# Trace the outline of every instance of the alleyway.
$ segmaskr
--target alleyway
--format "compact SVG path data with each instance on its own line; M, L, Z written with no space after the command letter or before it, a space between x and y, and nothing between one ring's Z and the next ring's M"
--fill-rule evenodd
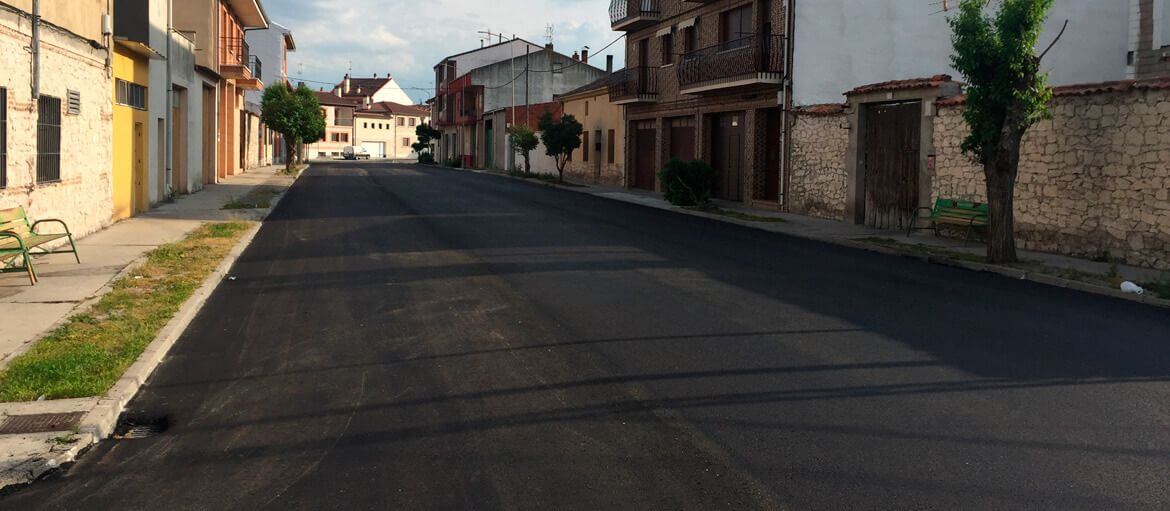
M104 441L62 476L0 498L5 509L498 509L950 509L977 508L1078 509L1170 507L1170 343L1170 316L1161 308L793 238L497 177L417 166L336 163L316 165L295 183L234 269L126 413L167 423L166 430L144 439Z

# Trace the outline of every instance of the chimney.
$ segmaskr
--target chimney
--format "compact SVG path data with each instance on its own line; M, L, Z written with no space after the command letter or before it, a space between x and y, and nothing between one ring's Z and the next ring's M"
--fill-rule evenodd
M344 93L347 94L350 92L350 78L348 72L345 76L343 84L344 89L343 90Z
M545 49L552 51L554 50L554 46L553 43L550 42L545 45Z
M342 97L342 89L339 87L335 87L334 90L334 94L338 97Z
M580 59L582 63L587 64L588 64L588 62L589 50L586 48L581 50Z
M572 55L571 58L575 61L580 61L580 57L579 53L575 51Z
M612 73L613 71L613 65L614 59L613 55L607 55L606 58L606 72L608 73Z
M376 80L377 76L377 73L374 73L373 75L373 79L374 77Z

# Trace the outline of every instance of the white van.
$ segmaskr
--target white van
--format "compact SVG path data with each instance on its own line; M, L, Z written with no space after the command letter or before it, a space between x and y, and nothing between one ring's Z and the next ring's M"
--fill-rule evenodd
M359 146L344 146L342 153L343 159L349 160L370 159L370 154L366 148Z

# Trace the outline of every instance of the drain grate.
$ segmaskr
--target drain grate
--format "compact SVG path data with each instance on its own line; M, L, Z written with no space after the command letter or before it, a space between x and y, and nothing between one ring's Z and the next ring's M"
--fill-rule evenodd
M0 434L22 434L72 430L77 427L86 412L69 412L67 413L57 413L22 415L12 415L7 417L0 426Z
M113 438L118 439L129 439L127 440L148 438L163 432L169 428L169 418L165 417L124 417L119 423L115 429Z

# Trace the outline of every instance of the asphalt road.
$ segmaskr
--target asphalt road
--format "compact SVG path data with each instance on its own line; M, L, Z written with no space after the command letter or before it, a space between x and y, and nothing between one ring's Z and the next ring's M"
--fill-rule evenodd
M316 166L293 186L225 281L130 408L135 417L167 420L170 429L147 439L104 441L64 474L0 499L3 509L1109 509L1170 508L1170 312L1142 305L906 259L826 245L494 176L422 167L365 163Z

